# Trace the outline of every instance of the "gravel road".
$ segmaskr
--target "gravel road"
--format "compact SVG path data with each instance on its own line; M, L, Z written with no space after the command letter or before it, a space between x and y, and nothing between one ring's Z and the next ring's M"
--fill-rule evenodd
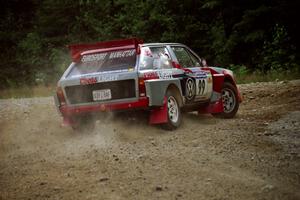
M55 108L52 97L40 98L8 99L0 100L0 200L5 199L132 199L212 199L216 200L247 199L300 199L300 80L290 81L238 85L245 98L235 119L217 119L210 115L184 114L182 127L172 132L162 130L158 127L148 125L146 117L118 117L111 115L97 122L95 132L73 132L71 128L61 126L61 119Z

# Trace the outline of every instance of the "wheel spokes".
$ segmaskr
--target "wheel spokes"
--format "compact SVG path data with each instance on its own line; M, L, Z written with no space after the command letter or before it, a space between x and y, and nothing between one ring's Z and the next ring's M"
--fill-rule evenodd
M224 112L228 113L232 111L234 108L236 103L235 100L235 96L234 92L230 89L229 88L225 88L224 90L223 88L222 95L222 103L223 101Z
M168 100L168 112L169 118L172 122L176 123L178 119L178 106L176 101L174 97L170 96Z

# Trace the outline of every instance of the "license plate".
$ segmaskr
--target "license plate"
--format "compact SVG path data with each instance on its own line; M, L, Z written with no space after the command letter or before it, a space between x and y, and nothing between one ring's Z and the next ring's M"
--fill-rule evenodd
M93 93L93 100L95 101L104 100L111 99L111 90L109 89L104 89L102 90L94 90Z

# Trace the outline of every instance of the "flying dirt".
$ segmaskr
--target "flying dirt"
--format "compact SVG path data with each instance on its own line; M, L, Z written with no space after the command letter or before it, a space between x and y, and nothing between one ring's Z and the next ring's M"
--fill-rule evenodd
M244 84L238 86L244 98L236 117L232 119L219 119L209 115L199 115L195 112L184 114L182 126L174 131L166 131L148 124L147 115L139 114L120 115L108 114L96 122L96 128L92 131L75 132L69 127L61 126L61 118L55 109L53 97L13 99L0 99L0 199L140 199L287 199L300 199L300 80L275 82Z

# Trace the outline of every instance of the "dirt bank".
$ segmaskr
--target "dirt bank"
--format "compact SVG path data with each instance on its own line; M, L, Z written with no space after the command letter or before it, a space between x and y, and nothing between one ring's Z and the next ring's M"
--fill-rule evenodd
M245 98L236 118L227 120L214 118L209 115L199 116L195 113L185 114L183 126L176 131L168 132L147 124L147 118L123 118L110 116L97 123L95 132L74 133L70 128L60 126L61 120L54 107L52 98L37 98L0 100L0 199L140 199L287 199L300 199L300 80L296 81L248 84L239 86Z

